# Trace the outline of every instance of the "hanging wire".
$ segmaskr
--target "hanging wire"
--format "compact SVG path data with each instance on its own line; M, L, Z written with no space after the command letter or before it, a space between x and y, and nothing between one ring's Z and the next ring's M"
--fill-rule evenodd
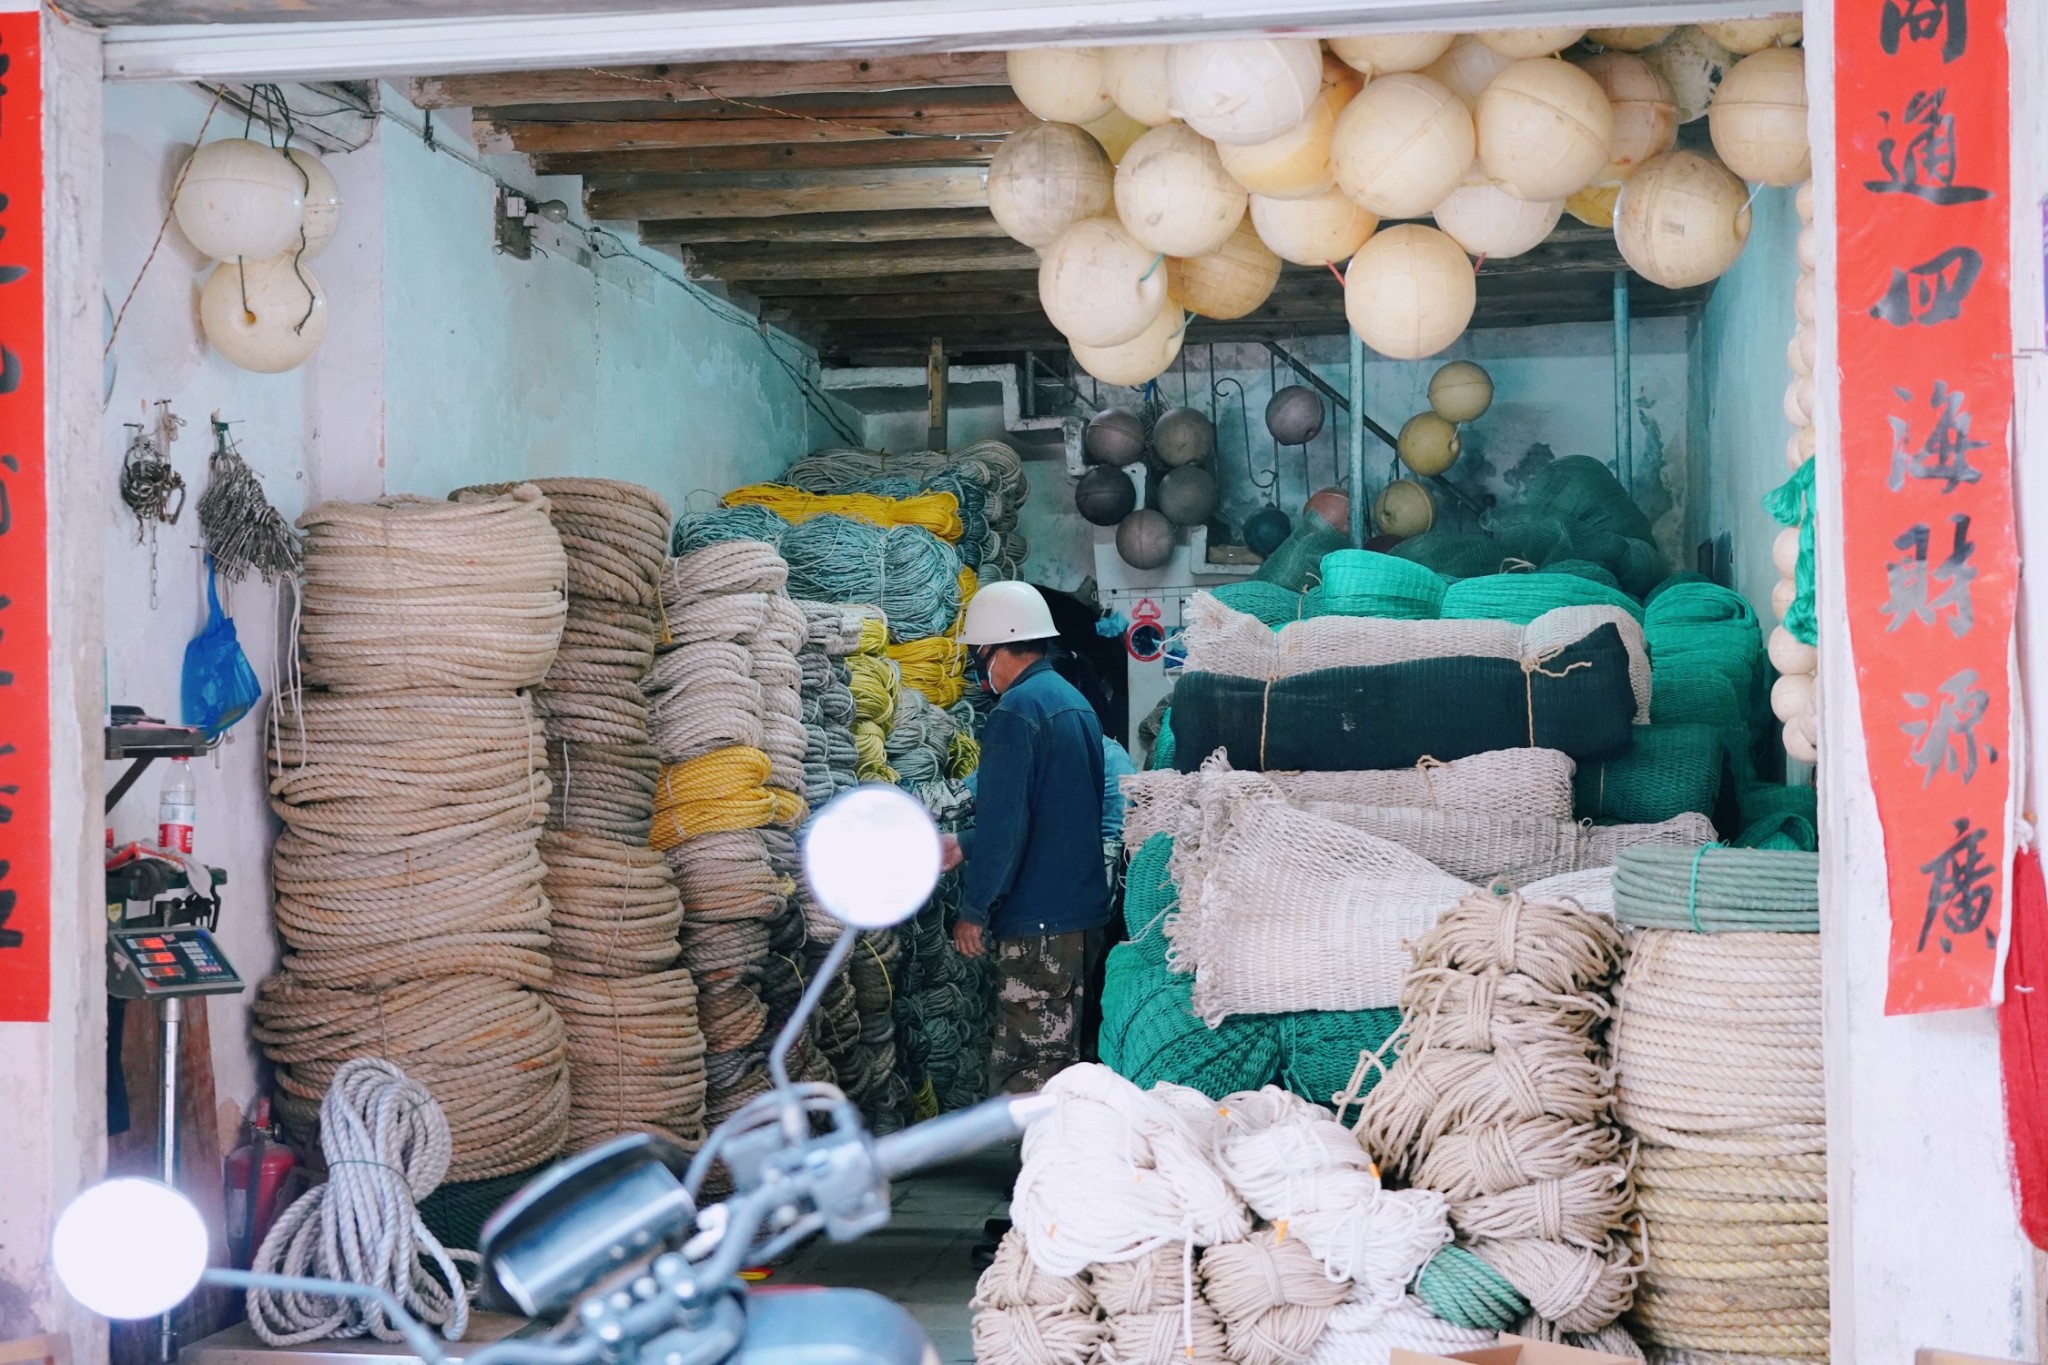
M267 583L296 575L302 559L298 532L269 501L255 472L250 468L230 436L230 424L215 416L212 423L216 447L209 461L209 484L198 505L203 546L220 574L232 583L243 580L253 568Z
M149 605L153 611L159 604L159 525L174 525L181 515L187 495L186 483L171 464L166 453L184 422L171 411L168 400L157 400L156 433L148 434L141 423L125 424L132 434L124 458L120 486L122 499L138 519L138 542L149 546Z

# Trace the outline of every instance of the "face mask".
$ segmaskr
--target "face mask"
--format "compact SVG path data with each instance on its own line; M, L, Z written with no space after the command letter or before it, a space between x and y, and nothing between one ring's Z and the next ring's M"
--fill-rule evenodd
M991 667L996 651L992 648L985 647L974 651L970 663L971 675L982 690L992 695L996 695L998 690L992 681Z

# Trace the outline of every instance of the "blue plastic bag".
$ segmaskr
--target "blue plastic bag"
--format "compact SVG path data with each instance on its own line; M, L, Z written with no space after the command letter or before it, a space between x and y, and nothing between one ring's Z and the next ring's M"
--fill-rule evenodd
M209 556L207 591L209 616L201 631L186 647L182 679L183 724L200 728L209 740L226 731L250 711L263 695L259 680L239 644L234 622L224 613L217 594L212 560Z

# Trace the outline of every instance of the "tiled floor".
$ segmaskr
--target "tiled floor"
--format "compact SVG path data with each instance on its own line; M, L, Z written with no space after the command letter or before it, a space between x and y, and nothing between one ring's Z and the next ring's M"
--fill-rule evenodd
M867 1288L902 1303L925 1326L946 1365L965 1365L973 1360L968 1304L978 1275L969 1258L988 1218L1005 1216L1018 1162L1016 1145L1012 1144L894 1185L892 1222L877 1233L847 1245L815 1241L775 1270L775 1283Z

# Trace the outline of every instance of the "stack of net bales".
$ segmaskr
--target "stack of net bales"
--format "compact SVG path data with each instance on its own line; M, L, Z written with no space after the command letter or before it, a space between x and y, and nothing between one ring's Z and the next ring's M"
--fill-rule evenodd
M1828 1244L1817 855L1716 848L1688 856L1657 849L1625 852L1615 872L1615 914L1629 930L1612 1031L1616 1116L1635 1143L1639 1238L1645 1264L1632 1319L1645 1344L1692 1359L1823 1360L1829 1350Z
M1650 522L1605 464L1586 456L1567 456L1544 467L1528 482L1521 502L1491 511L1478 532L1432 530L1400 541L1388 552L1456 579L1553 566L1611 579L1628 595L1640 598L1665 576L1665 562L1653 542Z
M767 1086L768 1012L759 989L764 964L791 908L786 835L804 818L804 732L796 651L806 637L806 619L784 590L788 570L771 544L731 538L670 560L662 575L662 607L668 633L646 682L654 741L662 763L650 844L666 855L688 910L682 929L682 960L697 984L699 1017L708 1048L706 1122L713 1126Z
M278 1070L281 1116L309 1139L329 1080L345 1060L382 1056L428 1087L448 1117L454 1145L449 1177L468 1182L525 1171L559 1153L569 1132L570 1094L563 1020L540 990L550 981L548 910L538 847L550 795L541 728L526 692L546 676L562 636L568 566L541 490L524 484L501 496L462 505L414 498L316 506L298 521L306 536L300 647L303 686L281 701L269 745L272 806L286 826L272 851L277 924L287 949L282 970L260 987L254 1035Z
M1388 1174L1444 1195L1460 1240L1526 1297L1536 1317L1566 1333L1595 1333L1608 1327L1630 1306L1639 1267L1622 1235L1632 1203L1629 1146L1612 1119L1613 1083L1603 1031L1622 945L1611 920L1572 901L1543 901L1517 893L1474 892L1413 943L1413 967L1402 989L1403 1022L1398 1060L1365 1102L1358 1128L1360 1140Z
M570 1149L581 1149L630 1130L656 1133L693 1150L703 1140L705 1042L697 1019L695 982L676 962L683 909L668 863L646 843L656 773L643 680L651 667L660 611L659 582L669 535L669 508L657 494L634 484L599 479L538 479L568 558L569 609L561 648L534 698L545 727L555 790L541 847L553 932L553 976L545 991L566 1025L571 1077ZM459 502L495 491L458 490Z

